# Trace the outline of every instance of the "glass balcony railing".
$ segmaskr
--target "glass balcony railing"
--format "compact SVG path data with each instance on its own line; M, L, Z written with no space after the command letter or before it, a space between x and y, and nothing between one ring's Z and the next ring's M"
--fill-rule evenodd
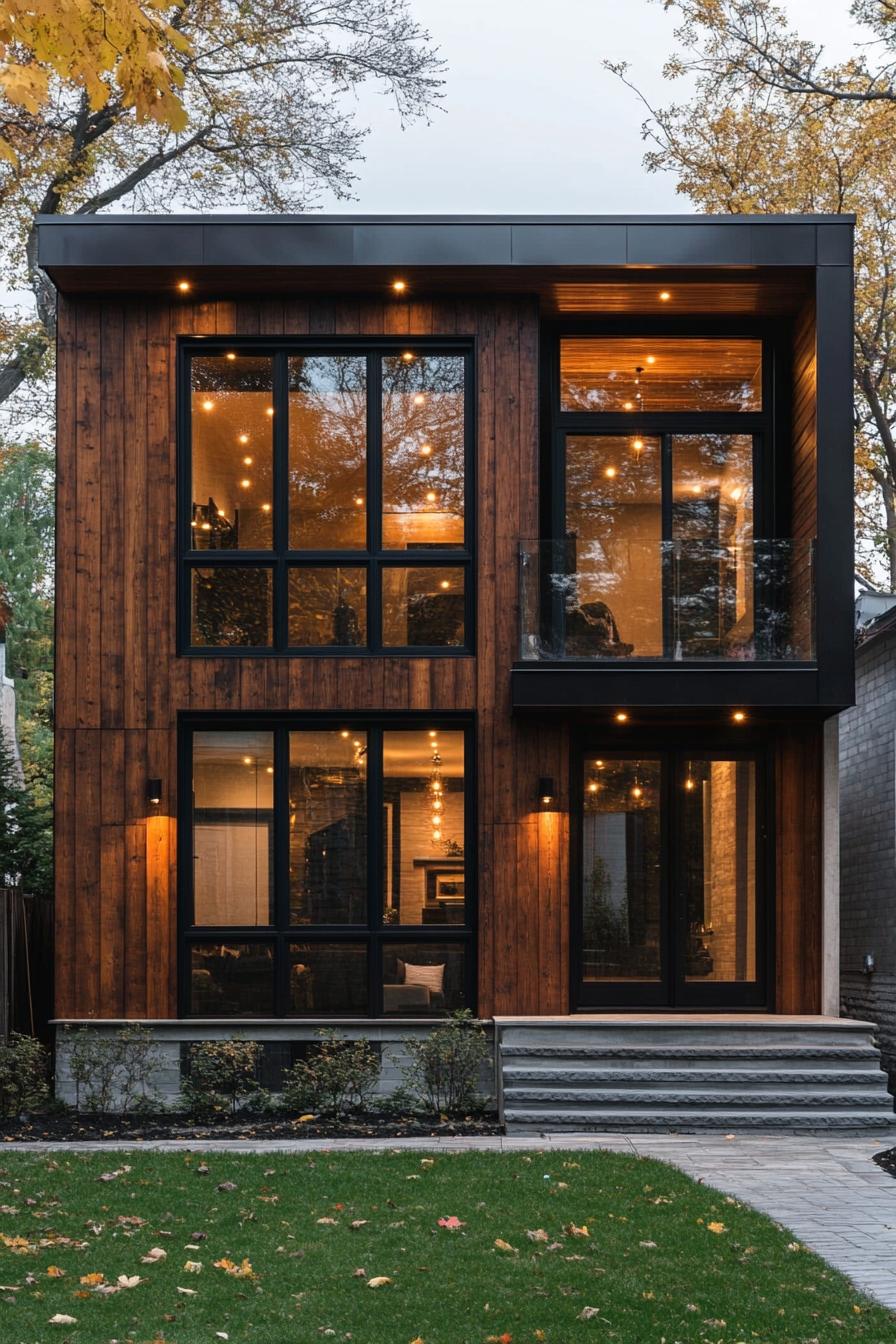
M712 541L678 541L618 544L582 543L572 535L563 541L524 541L520 549L521 660L530 661L756 662L766 663L815 661L814 541L803 539L744 539L730 546Z

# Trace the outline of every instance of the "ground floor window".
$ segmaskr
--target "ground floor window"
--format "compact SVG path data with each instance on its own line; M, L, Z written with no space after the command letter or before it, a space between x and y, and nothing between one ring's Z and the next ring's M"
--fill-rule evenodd
M182 1013L205 1016L432 1016L475 1005L471 847L474 834L470 725L452 717L375 718L321 716L243 721L198 718L183 729L181 744L181 834L192 839L180 852Z

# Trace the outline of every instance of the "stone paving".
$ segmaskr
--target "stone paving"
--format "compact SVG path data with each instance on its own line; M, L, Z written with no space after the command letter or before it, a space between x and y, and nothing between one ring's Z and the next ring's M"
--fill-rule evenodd
M896 1312L896 1181L872 1161L874 1153L893 1146L892 1130L876 1138L815 1135L724 1136L720 1134L548 1134L532 1136L386 1140L163 1141L140 1143L16 1143L14 1151L179 1150L298 1153L319 1150L380 1150L385 1149L514 1151L600 1148L657 1158L676 1165L689 1175L746 1202L792 1230L797 1240L819 1253L869 1295Z

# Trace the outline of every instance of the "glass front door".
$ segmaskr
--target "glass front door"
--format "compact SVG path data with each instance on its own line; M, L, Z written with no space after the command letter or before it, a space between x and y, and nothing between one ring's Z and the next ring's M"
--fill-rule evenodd
M702 1007L713 1008L766 1005L766 943L762 877L765 830L759 760L755 754L667 752L586 754L583 763L573 932L575 1007Z

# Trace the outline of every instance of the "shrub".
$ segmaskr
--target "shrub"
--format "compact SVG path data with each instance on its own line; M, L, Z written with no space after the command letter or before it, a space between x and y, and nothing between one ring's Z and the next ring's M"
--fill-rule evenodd
M489 1049L485 1032L469 1011L465 1009L457 1011L422 1038L408 1038L402 1043L409 1062L401 1070L405 1084L428 1108L439 1113L465 1111L475 1103L480 1069L489 1057Z
M0 1044L0 1114L8 1118L15 1118L24 1111L36 1109L47 1102L49 1094L48 1080L49 1066L49 1052L41 1042L31 1036L13 1032L6 1043Z
M227 1040L198 1042L191 1045L189 1055L189 1073L182 1085L182 1095L191 1113L207 1116L229 1111L232 1115L243 1109L262 1109L267 1096L256 1078L262 1054L262 1045L258 1042L235 1038Z
M318 1032L319 1046L309 1058L298 1062L284 1073L282 1098L286 1108L291 1111L322 1113L337 1117L348 1111L366 1108L380 1073L380 1059L367 1039L347 1040L334 1029L323 1029Z
M160 1107L163 1102L152 1077L163 1067L163 1055L151 1031L137 1023L126 1025L113 1034L100 1033L91 1028L66 1029L69 1069L75 1088L75 1109L94 1112L139 1111Z

